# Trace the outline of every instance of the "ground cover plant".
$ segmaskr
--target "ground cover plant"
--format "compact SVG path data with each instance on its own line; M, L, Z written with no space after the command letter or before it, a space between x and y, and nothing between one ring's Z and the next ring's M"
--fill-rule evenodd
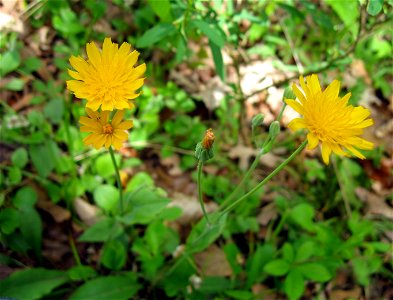
M0 170L0 298L14 299L392 299L393 145L392 141L393 91L392 40L393 0L259 1L130 0L40 1L5 0L1 4L0 63L1 82Z

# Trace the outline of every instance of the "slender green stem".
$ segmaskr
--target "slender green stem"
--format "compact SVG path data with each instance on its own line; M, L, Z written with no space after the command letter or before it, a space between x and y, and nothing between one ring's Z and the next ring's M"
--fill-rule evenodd
M203 200L202 188L202 184L201 182L203 163L201 159L198 164L197 178L198 194L198 198L205 218L207 222L208 224L209 222L209 220L205 208Z
M271 136L269 135L263 145L260 151L256 156L252 164L240 182L236 187L234 191L226 198L220 206L220 208L224 208L237 194L243 186L246 181L248 180L251 175L251 174L255 169L259 163L259 161L262 155L267 154L264 150L266 145L270 142L271 138ZM287 105L285 101L280 111L277 121L281 121L283 114L284 111Z
M81 266L82 265L81 262L78 252L76 248L74 240L70 232L69 237L69 241L72 252L75 260L78 266Z
M109 150L109 152L114 166L116 175L116 179L119 191L119 207L120 213L122 216L123 212L123 191L120 176L119 170L117 165L112 147L110 145Z
M220 217L221 217L225 214L230 211L236 206L247 198L258 190L280 171L299 153L304 149L307 144L307 140L305 140L287 159L283 162L271 173L263 180L251 190L230 205L221 212Z

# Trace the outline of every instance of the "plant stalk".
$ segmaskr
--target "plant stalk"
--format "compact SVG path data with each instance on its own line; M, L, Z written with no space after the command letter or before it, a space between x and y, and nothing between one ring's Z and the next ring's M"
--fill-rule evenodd
M117 165L112 147L111 145L109 148L109 152L115 169L116 179L119 191L119 205L120 215L124 214L123 213L123 192L120 175L118 166Z

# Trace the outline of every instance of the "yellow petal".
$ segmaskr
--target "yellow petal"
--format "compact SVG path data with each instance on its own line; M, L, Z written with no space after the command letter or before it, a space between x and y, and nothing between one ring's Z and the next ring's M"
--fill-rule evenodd
M298 85L293 84L292 86L293 92L294 92L298 100L303 104L306 102L306 99L304 95L297 86Z
M314 149L318 144L319 143L319 139L312 133L311 132L307 134L308 146L306 147L310 150Z
M101 54L94 42L92 42L86 44L86 50L89 61L97 70L102 63L101 56Z
M322 144L322 157L325 164L328 165L329 163L329 158L332 151L332 150L329 145L328 143L324 142Z
M296 131L300 129L306 128L306 124L304 120L305 119L299 118L294 118L288 125L288 126L291 130Z
M321 89L320 84L318 78L319 77L315 74L310 75L312 76L307 77L307 82L311 92L314 95L316 95L321 92Z
M327 99L331 99L335 100L338 96L340 87L340 83L338 80L334 80L326 89L323 93L326 100Z
M364 158L365 160L365 156L356 149L350 145L345 145L345 149L346 148L355 156L363 160Z
M117 128L118 124L119 125L123 118L125 111L123 110L118 110L115 114L112 120L112 126L116 128Z
M285 99L285 102L298 113L303 115L304 111L304 110L301 104L295 100L289 99Z
M127 120L119 124L116 128L117 129L123 130L127 130L133 127L133 121L131 120Z

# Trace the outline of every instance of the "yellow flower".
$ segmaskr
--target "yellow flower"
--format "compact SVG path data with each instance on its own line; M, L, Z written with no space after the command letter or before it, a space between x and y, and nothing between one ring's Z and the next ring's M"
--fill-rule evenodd
M69 75L75 79L67 81L67 88L74 93L77 98L82 98L87 100L87 107L95 111L100 107L104 111L111 111L114 109L123 109L132 108L133 104L128 100L137 98L140 94L135 92L144 84L144 78L141 78L146 70L146 65L142 64L137 67L133 67L137 61L139 54L137 51L130 52L131 45L125 42L118 49L118 44L112 43L110 38L105 38L102 51L99 50L93 42L87 44L86 49L88 60L86 61L81 57L72 56L69 61L72 66L76 71L68 70Z
M112 144L118 151L122 146L122 142L128 138L128 134L124 131L129 129L133 126L133 122L130 120L122 121L124 114L124 110L118 110L115 114L111 122L109 122L110 111L95 112L86 107L86 111L89 117L82 116L79 121L83 126L80 127L81 132L92 132L82 141L87 145L93 145L97 149L101 148L103 145L108 149Z
M314 74L306 78L307 84L301 75L300 79L301 91L294 83L292 87L298 101L285 98L285 102L296 111L304 117L302 118L297 118L291 121L288 125L291 130L307 129L308 148L313 150L321 141L322 149L322 157L324 162L328 165L330 155L332 152L338 155L349 155L343 149L347 149L351 154L361 159L365 159L364 155L356 149L372 150L374 146L373 143L359 137L363 133L363 129L372 125L374 120L366 118L371 114L369 110L360 106L356 107L348 104L351 93L346 94L343 98L339 98L340 82L335 80L322 92L317 75Z

